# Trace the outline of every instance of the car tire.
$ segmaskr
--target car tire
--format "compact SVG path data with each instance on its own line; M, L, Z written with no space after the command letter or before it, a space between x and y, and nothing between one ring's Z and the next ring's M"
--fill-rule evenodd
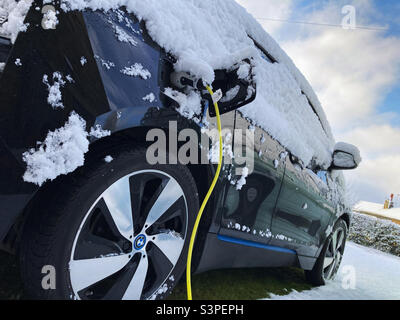
M36 299L86 299L90 300L105 299L115 300L124 299L162 299L169 295L186 268L186 260L190 237L199 206L198 191L194 180L188 169L181 165L149 165L146 160L146 148L120 147L113 146L89 156L84 166L67 176L60 177L45 188L27 218L23 229L20 252L21 273L27 296ZM103 159L109 155L114 159L109 164Z
M335 225L332 232L325 242L324 246L314 267L311 271L305 271L305 275L308 282L315 286L323 286L329 281L334 279L339 269L343 256L348 232L348 228L346 223L343 219L339 219Z

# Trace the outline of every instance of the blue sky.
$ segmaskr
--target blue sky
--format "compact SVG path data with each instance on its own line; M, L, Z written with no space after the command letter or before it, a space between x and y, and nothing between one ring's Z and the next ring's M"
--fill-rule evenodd
M387 113L389 112L394 113L393 117L390 122L391 125L395 127L399 127L400 129L400 85L397 85L385 96L384 101L380 104L379 108L379 112L383 113Z
M236 0L257 18L264 18L258 20L267 32L271 34L288 54L310 82L320 99L337 140L352 143L359 147L364 161L357 170L345 174L349 187L349 194L354 201L362 200L382 203L392 193L400 194L400 126L400 1L395 0L247 0ZM340 27L343 17L342 8L347 5L355 7L357 27L388 28L382 31L360 29L346 30ZM303 21L320 24L339 25L339 27L292 23Z
M386 32L386 36L400 37L400 1L396 0L382 0L380 1L375 1L375 4L380 14L377 18L374 19L374 23L381 24L388 27L388 31ZM400 85L398 82L388 93L379 107L379 112L392 112L398 115L390 122L394 126L400 127ZM400 58L400 51L399 53L399 60Z

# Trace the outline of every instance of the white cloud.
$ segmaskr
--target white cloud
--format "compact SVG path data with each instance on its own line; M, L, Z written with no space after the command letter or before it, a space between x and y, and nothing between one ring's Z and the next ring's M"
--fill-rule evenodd
M374 159L368 159L364 160L356 171L346 173L346 177L352 191L358 200L370 200L375 202L382 203L388 198L391 193L397 194L400 193L400 179L398 178L400 174L400 155L390 155L388 156L384 156Z
M384 37L382 32L363 30L345 30L338 28L317 27L317 31L310 33L304 38L299 38L285 42L283 46L299 68L305 75L316 90L329 119L336 131L344 129L354 122L360 123L375 113L376 108L390 89L398 80L400 65L398 57L400 50L400 39L392 37Z
M364 157L372 158L376 158L382 155L400 155L400 134L400 128L395 128L387 125L375 125L363 127L357 127L353 130L347 132L336 137L340 140L349 142L358 146Z
M274 36L310 82L319 97L338 140L352 143L360 147L363 158L363 162L357 170L345 173L356 199L381 202L392 193L400 193L400 138L400 129L391 126L389 121L393 114L383 114L378 112L378 108L389 91L399 82L400 66L399 54L400 50L400 38L386 36L384 31L358 30L347 30L322 26L270 23L263 21L264 28ZM329 24L340 24L342 19L341 10L343 5L355 5L357 12L357 25L384 27L384 23L378 24L377 21L385 21L382 14L376 9L372 0L346 0L318 2L306 8L295 8L292 1L283 2L278 7L276 1L239 0L255 17L262 17L307 21Z
M368 200L382 203L392 193L400 193L400 154L400 129L391 127L390 125L371 125L373 126L358 127L345 133L337 137L341 140L347 141L358 146L364 159L360 166L357 170L345 173L352 193L357 200Z

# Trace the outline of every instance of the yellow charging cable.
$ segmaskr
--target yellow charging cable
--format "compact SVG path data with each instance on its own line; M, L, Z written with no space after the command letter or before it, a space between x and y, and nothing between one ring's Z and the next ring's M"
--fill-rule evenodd
M187 261L186 278L187 288L187 296L188 300L192 300L191 275L191 266L192 254L195 240L201 218L205 208L218 180L221 170L222 166L223 152L222 135L222 131L221 120L219 111L218 102L214 100L214 104L216 115L219 134L219 161L217 170L210 188L201 206L197 216L191 237L190 241L188 254ZM206 86L207 89L210 95L214 98L214 93L210 87Z

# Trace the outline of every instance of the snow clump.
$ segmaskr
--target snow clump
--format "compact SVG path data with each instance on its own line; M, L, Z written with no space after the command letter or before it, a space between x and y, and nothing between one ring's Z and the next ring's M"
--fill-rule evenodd
M106 163L110 163L114 160L112 156L109 155L105 157L104 160Z
M44 29L48 30L49 29L56 29L56 27L59 23L59 21L57 17L57 13L56 12L52 10L48 10L44 15L43 18L43 22L42 22Z
M153 94L155 93L151 93L142 98L145 101L149 101L147 102L153 103L156 99L155 95Z
M23 177L24 181L33 183L41 186L44 182L56 179L58 176L68 174L84 164L84 155L89 149L88 133L86 131L86 122L76 113L72 111L66 124L62 127L54 131L50 131L43 142L39 142L37 148L29 150L23 154L23 160L27 165L27 169Z
M135 64L129 67L125 67L125 68L121 70L121 74L122 73L129 76L140 77L145 80L151 78L151 73L146 69L139 63L135 63Z
M137 42L130 36L120 27L118 26L114 26L114 29L116 34L119 41L128 43L134 46L137 46Z
M84 66L87 62L87 60L83 55L80 60L81 65Z
M32 0L22 0L18 1L14 0L0 0L0 7L7 16L7 21L0 25L0 35L4 35L11 38L11 42L14 43L17 37L19 32L26 31L27 27L24 23L25 17L32 3Z
M240 179L238 181L236 185L236 189L239 190L243 189L242 188L246 183L246 178L247 178L249 173L249 169L246 167L245 166L242 170L242 175Z
M98 124L94 126L96 127L92 127L90 131L89 135L95 138L100 139L111 135L111 132L108 130L103 130L101 126L101 125Z
M48 75L45 74L43 77L43 83L47 86L49 93L47 100L48 104L49 104L55 109L60 108L64 108L64 106L62 102L62 97L61 88L65 86L66 82L63 79L63 75L59 72L54 72L52 77L53 81L53 84L50 84Z
M195 91L191 91L188 95L182 93L171 88L166 88L163 93L170 98L175 101L179 104L179 108L176 110L183 116L191 119L198 115L202 113L201 104L201 98L200 94Z

